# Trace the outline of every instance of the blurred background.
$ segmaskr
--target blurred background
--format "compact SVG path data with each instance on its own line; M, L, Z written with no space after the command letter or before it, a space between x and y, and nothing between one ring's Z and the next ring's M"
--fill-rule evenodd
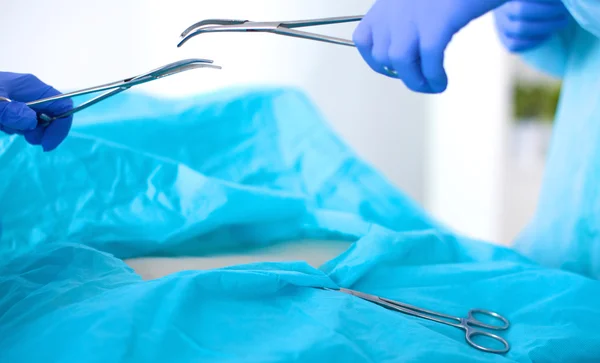
M71 0L13 0L3 6L0 25L0 41L3 51L0 61L0 70L33 74L61 90L72 90L132 76L175 60L187 58L209 58L225 68L221 71L208 70L192 72L142 86L142 91L173 97L209 91L230 86L271 84L300 87L313 99L332 126L362 157L376 166L394 183L447 225L464 234L507 245L527 223L535 209L558 91L557 82L537 73L504 51L496 37L491 15L477 20L456 36L447 52L446 64L450 79L449 91L439 96L425 96L408 92L401 82L375 74L363 62L355 49L265 34L214 34L197 37L179 50L176 46L179 34L192 23L206 18L235 18L255 20L287 20L365 14L374 0L323 1L319 0L224 0L212 1L190 0L106 0L94 2ZM354 24L313 29L337 36L351 37Z

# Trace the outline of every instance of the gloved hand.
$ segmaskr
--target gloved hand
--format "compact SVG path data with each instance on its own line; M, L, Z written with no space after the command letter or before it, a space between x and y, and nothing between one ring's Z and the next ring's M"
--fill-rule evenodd
M362 56L372 69L379 73L401 79L410 90L426 93L440 93L446 89L448 81L444 66L444 52L453 35L473 20L503 4L507 0L377 0L354 32L354 41Z
M561 0L511 0L494 11L496 26L501 40L504 46L511 52L520 52L535 48L545 41L558 31L566 27L569 23L569 13L563 4Z
M10 134L19 134L24 135L26 141L33 145L41 145L44 151L54 150L66 137L72 125L72 117L54 120L51 124L46 127L38 126L36 111L52 116L71 110L73 106L71 99L65 99L51 102L30 108L24 103L60 94L57 90L39 80L34 75L0 72L0 96L10 99L12 102L0 101L0 130Z

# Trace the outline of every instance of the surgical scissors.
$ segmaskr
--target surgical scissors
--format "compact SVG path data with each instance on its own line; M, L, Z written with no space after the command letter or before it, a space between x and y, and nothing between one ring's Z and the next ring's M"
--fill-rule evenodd
M213 64L213 60L201 59L187 59L174 62L140 75L113 82L68 93L66 93L25 103L30 107L58 100L80 96L103 91L108 91L83 103L62 114L51 116L41 113L38 114L38 124L45 127L55 120L67 117L72 115L115 95L127 90L132 87L193 69L206 68L221 69L221 67ZM0 97L0 101L11 102L13 101L4 97Z
M450 326L464 330L467 343L477 349L486 352L498 354L506 354L510 349L510 345L504 338L481 329L473 328L476 327L495 331L506 330L510 327L509 321L504 317L496 312L480 309L471 309L466 318L457 317L421 308L408 304L344 288L337 289L323 288L325 290L332 291L336 291L351 295L376 304L388 309ZM503 348L494 348L478 344L473 340L477 336L486 337L500 343ZM501 323L500 325L487 324L477 318L477 315L487 316Z
M296 28L301 28L315 26L337 24L362 21L363 15L355 16L335 17L309 20L266 22L256 22L245 20L213 19L204 20L196 23L185 30L181 35L178 47L180 47L189 40L199 34L217 32L265 32L294 37L347 46L356 46L351 40L296 30Z

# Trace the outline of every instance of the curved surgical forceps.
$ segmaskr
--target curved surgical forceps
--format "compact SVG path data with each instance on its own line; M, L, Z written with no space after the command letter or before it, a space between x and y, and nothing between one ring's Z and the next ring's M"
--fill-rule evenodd
M25 103L29 106L34 106L62 99L75 97L103 91L108 91L100 95L79 105L64 113L50 116L43 113L38 113L38 125L46 126L55 120L70 116L104 100L116 95L127 90L132 87L193 69L206 68L220 69L222 67L212 64L213 60L199 59L187 59L171 63L143 74L114 82L54 96ZM0 97L0 101L9 102L13 101L4 97Z

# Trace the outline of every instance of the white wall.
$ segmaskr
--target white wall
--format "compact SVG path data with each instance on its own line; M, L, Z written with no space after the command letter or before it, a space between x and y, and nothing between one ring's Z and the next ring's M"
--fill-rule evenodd
M506 154L506 132L511 113L510 102L511 71L509 57L496 38L492 15L488 15L475 21L456 36L446 53L446 65L450 82L447 92L433 100L431 111L431 128L428 134L428 160L426 197L428 206L434 215L453 228L473 237L496 242L502 237L502 201L504 197L504 161Z
M424 173L425 103L424 97L407 92L401 83L377 75L365 66L355 49L265 34L214 34L197 37L182 48L176 48L179 34L192 23L207 18L239 18L257 20L284 20L362 14L370 7L372 0L323 1L319 0L220 0L216 1L190 0L117 0L91 1L65 0L10 0L10 5L3 7L0 24L0 70L33 73L62 90L94 85L140 73L175 60L187 58L209 58L225 68L221 71L200 70L166 79L143 87L145 91L167 95L179 95L206 91L225 86L245 84L281 84L301 87L315 100L327 118L359 153L380 168L398 185L420 201L423 197ZM350 24L314 30L351 38L354 25Z

